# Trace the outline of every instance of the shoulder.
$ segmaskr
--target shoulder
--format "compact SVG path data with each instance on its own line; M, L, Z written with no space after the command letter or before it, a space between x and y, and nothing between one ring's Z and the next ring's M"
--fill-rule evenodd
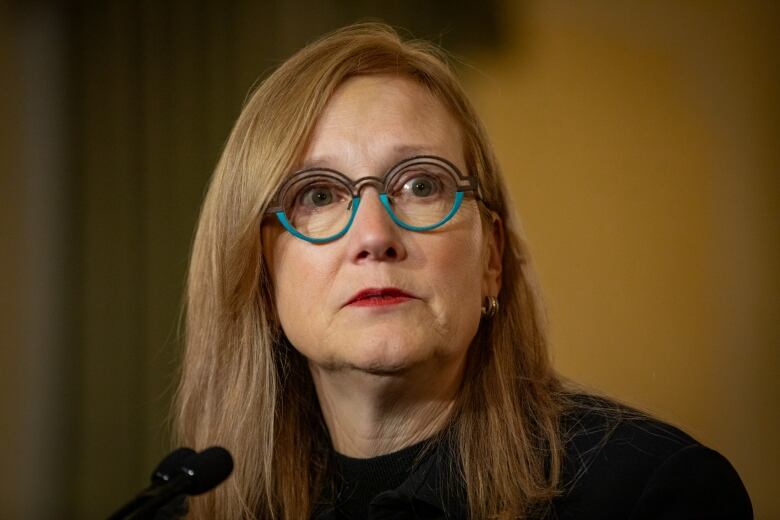
M752 510L747 493L736 471L722 455L704 446L679 429L630 408L602 398L574 394L562 419L562 431L565 444L562 479L563 492L553 503L553 518L685 518L691 515L708 518L752 518Z

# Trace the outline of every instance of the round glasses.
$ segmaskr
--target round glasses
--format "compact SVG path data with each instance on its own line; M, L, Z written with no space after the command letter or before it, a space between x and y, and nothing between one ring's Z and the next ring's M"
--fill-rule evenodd
M314 243L323 243L338 239L348 231L356 215L360 200L360 190L371 183L379 188L379 199L393 221L402 228L420 232L429 231L440 227L452 218L458 210L466 192L473 192L477 200L481 199L477 179L472 176L463 176L455 165L445 159L435 156L422 155L406 159L395 165L381 178L368 176L354 181L336 170L318 167L305 169L294 174L284 182L266 213L275 214L285 229L298 238Z

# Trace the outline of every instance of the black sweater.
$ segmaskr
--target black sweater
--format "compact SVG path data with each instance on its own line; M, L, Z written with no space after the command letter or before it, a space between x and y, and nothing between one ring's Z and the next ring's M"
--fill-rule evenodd
M574 519L717 519L751 519L752 509L748 495L737 473L725 458L674 427L606 401L580 397L581 406L564 419L564 432L568 431L562 479L563 492L549 504L538 505L532 514L533 519L565 520ZM317 520L468 519L463 483L451 477L452 458L440 443L427 451L425 443L373 459L353 459L336 454L337 479L335 496L322 502L312 518Z

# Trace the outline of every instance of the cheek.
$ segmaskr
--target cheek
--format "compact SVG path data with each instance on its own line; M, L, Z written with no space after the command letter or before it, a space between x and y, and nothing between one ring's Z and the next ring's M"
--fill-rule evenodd
M450 334L459 343L469 344L479 324L482 300L481 289L482 256L480 247L479 232L465 233L459 240L448 243L446 247L436 252L436 260L431 272L435 273L436 283L435 293L438 295L436 309L441 325L451 329Z
M318 325L323 307L322 302L327 301L332 278L328 271L329 262L315 251L306 250L306 245L287 241L280 238L274 251L273 275L276 305L283 331L294 345L303 342L310 336L310 331Z

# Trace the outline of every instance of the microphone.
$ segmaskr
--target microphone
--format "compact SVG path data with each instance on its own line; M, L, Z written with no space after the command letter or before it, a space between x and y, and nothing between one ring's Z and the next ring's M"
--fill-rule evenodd
M196 455L196 452L190 448L184 447L180 447L165 456L155 469L150 478L151 484L133 499L110 516L108 520L118 520L126 517L134 511L142 506L148 499L148 493L155 487L165 482L169 481L174 474L180 470L182 463L192 456Z
M198 453L194 450L187 447L180 447L168 454L158 465L155 469L150 478L152 485L158 484L169 481L174 474L179 471L183 462Z
M125 518L139 519L153 518L158 510L181 495L195 495L204 493L214 488L229 476L233 468L233 459L228 451L220 447L212 447L196 454L188 448L179 448L164 458L152 475L153 484L139 494L136 498L109 517L109 520L119 520Z

